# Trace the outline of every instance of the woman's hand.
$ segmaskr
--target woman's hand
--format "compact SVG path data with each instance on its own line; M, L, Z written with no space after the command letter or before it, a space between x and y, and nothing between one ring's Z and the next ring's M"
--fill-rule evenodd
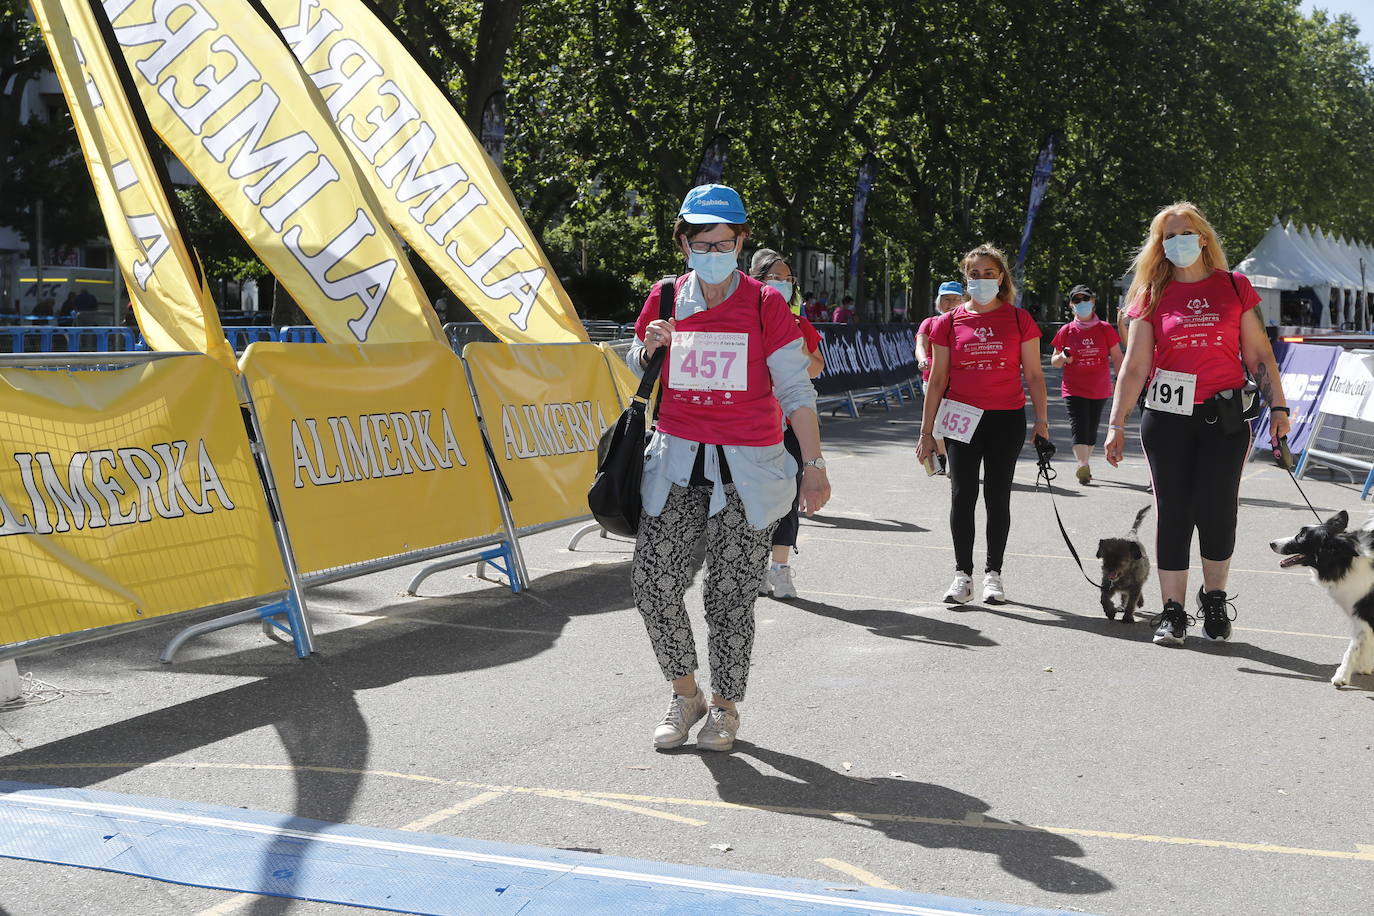
M675 326L675 319L654 319L646 328L644 341L646 362L658 347L669 345Z
M804 467L802 481L799 490L799 510L809 516L820 510L829 501L831 494L831 487L825 470L812 466Z
M1032 426L1029 434L1028 441L1033 444L1037 436L1042 436L1048 440L1049 438L1049 425L1047 420L1036 420Z
M922 372L926 372L930 367L931 363L929 359L919 359L916 367Z
M1270 442L1275 443L1289 434L1291 426L1289 411L1285 409L1271 409L1270 416Z
M916 456L919 463L924 464L931 456L935 451L936 444L933 436L927 433L922 433L918 441L916 448Z
M1112 426L1108 432L1104 447L1105 456L1107 461L1113 468L1117 467L1124 454L1124 430Z

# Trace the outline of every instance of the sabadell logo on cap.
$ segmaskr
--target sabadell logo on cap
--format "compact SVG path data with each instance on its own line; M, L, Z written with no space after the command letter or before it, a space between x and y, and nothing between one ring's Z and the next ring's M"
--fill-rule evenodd
M710 205L729 206L729 202L722 199L704 199L698 202L703 205Z

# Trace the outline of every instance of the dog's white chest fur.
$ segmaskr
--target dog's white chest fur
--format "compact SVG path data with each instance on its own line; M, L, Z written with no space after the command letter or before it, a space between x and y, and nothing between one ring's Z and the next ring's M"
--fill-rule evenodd
M1349 686L1352 674L1364 674L1374 672L1374 632L1367 623L1355 613L1355 604L1374 593L1374 558L1362 555L1355 558L1348 573L1339 580L1325 584L1329 594L1348 616L1353 630L1352 638L1343 659L1332 680L1333 685L1340 687Z

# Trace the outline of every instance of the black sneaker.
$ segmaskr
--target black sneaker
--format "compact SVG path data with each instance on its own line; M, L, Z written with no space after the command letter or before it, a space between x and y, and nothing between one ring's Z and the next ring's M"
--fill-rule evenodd
M1182 605L1175 601L1167 601L1161 613L1150 621L1150 625L1157 627L1153 640L1156 644L1170 646L1180 646L1184 644L1188 626L1196 623L1196 620L1186 613Z
M1200 587L1198 593L1198 599L1203 620L1204 632L1207 638L1214 640L1228 640L1232 631L1231 621L1235 618L1235 610L1224 590L1205 591Z

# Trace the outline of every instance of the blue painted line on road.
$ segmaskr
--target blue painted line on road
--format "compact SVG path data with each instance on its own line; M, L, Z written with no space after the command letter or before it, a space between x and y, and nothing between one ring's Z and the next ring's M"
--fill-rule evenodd
M337 824L281 814L105 792L0 780L0 856L110 871L187 885L438 916L554 916L558 914L748 914L906 914L910 916L1048 916L1065 912L679 865L461 838Z

